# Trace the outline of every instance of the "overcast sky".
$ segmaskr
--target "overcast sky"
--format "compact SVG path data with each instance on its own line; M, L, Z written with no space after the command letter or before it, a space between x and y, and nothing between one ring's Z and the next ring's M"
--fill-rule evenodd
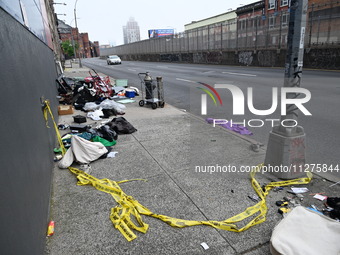
M168 1L154 0L122 0L118 1L114 0L78 0L76 7L78 26L79 32L88 32L91 41L99 41L100 45L107 44L119 45L123 44L123 32L122 27L126 24L130 17L134 17L140 26L141 39L147 39L148 35L147 31L150 29L169 29L173 28L176 32L180 32L184 31L184 25L199 20L210 17L230 11L230 8L234 10L239 7L257 1L251 0L243 0L239 1L231 0L210 0L206 1L188 0L172 0ZM76 0L54 0L55 3L66 3L67 5L54 4L56 14L66 14L66 16L62 15L58 15L59 19L64 21L75 28L74 17L74 9Z

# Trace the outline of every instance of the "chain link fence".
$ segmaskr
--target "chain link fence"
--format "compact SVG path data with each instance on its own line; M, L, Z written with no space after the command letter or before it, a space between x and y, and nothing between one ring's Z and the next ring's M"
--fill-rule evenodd
M221 51L227 51L275 49L285 49L287 45L287 36L289 21L289 10L285 11L280 11L264 16L258 16L242 19L233 20L206 26L165 37L153 38L137 42L106 49L101 49L101 56L113 54L123 55L130 54L170 54ZM305 38L305 44L306 48L325 47L340 47L340 1L316 5L312 3L308 9L308 16Z

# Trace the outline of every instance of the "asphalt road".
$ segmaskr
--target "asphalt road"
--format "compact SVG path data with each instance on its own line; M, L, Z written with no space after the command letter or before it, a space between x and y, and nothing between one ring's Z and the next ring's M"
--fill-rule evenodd
M139 62L127 61L119 65L107 65L106 60L94 59L83 59L83 65L118 79L128 79L129 85L140 88L141 84L137 74L148 71L153 77L163 76L165 101L178 108L186 110L202 118L215 118L231 120L238 122L245 120L249 130L253 132L252 139L264 144L268 142L269 133L272 128L272 122L265 119L280 119L280 113L281 107L279 98L277 110L269 116L256 116L249 111L247 105L247 88L252 86L254 107L261 110L269 109L272 104L272 87L280 88L283 84L284 68L236 67L238 66L205 65L151 62ZM340 106L340 72L312 70L304 70L302 76L301 87L308 89L311 93L311 100L304 105L313 116L306 116L300 112L298 124L304 128L306 134L307 152L307 162L314 164L327 164L327 168L340 166L339 138L340 124L339 112ZM207 95L207 115L201 115L201 95L206 93L196 87L207 88L197 82L202 82L210 85L219 84L229 84L237 86L243 91L245 98L245 116L236 116L232 114L232 98L231 93L223 89L216 89L221 96L223 106L218 103L214 105L213 100ZM262 125L259 119L264 123L262 127L249 127L248 120L257 119L249 125ZM339 172L328 171L331 175L340 177L340 169Z

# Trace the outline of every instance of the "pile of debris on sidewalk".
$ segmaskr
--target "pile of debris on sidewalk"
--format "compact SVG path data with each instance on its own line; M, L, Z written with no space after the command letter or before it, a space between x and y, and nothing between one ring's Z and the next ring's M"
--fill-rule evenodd
M89 71L89 76L85 77L79 77L75 78L65 77L63 74L59 76L57 80L59 97L59 104L72 105L78 110L82 110L86 103L90 102L94 102L99 103L107 99L126 99L133 98L139 95L139 90L135 87L129 87L127 84L127 80L115 80L115 87L111 83L110 76L102 77L94 70L91 71L93 72Z
M99 76L97 72L93 69L94 75L89 71L90 77L70 78L62 75L58 79L59 104L58 111L58 115L69 115L74 113L73 107L86 113L85 117L80 114L73 116L73 121L68 123L58 124L58 129L63 131L64 135L61 138L64 146L67 150L66 154L62 157L62 152L60 148L55 149L56 156L54 161L59 161L58 166L61 168L68 168L74 162L79 163L85 171L89 172L89 163L100 158L114 157L117 152L111 152L113 146L115 145L119 135L124 134L130 134L137 131L124 117L116 117L118 115L124 115L126 107L123 103L132 102L134 101L130 98L134 98L139 92L137 88L125 86L112 86L109 76L103 77ZM88 118L97 122L87 125ZM110 119L111 115L115 118Z

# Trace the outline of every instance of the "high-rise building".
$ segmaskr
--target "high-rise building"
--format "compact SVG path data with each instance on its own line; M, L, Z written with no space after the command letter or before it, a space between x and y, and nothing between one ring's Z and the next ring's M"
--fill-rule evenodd
M123 26L123 32L124 40L124 44L132 43L138 41L140 41L140 29L137 22L135 21L133 17L130 17L129 21L127 22L126 26Z

